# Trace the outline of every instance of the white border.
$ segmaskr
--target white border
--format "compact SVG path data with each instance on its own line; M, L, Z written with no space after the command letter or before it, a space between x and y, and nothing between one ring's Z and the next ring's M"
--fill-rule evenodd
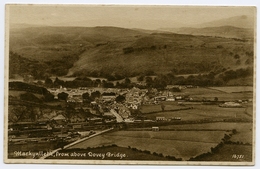
M13 4L17 3L24 4L86 4L116 4L147 5L214 5L229 6L233 5L244 6L255 6L259 7L260 1L254 0L249 1L247 0L230 0L228 1L224 0L212 1L202 0L198 0L195 2L191 0L183 0L179 1L175 0L122 0L90 0L86 1L82 0L19 0L0 0L0 12L1 10L0 21L2 26L0 28L0 36L1 42L0 49L1 53L0 62L0 77L3 81L0 81L0 95L3 97L0 97L0 102L2 106L1 112L2 116L0 116L0 122L3 127L4 121L4 61L4 53L5 29L4 25L5 21L5 4ZM0 149L0 159L2 159L0 164L0 168L11 168L13 169L18 167L22 169L32 169L30 168L44 169L48 168L49 169L55 168L56 169L64 169L72 167L75 168L83 167L108 168L112 168L114 169L122 167L133 168L147 167L152 168L159 166L139 166L105 165L90 165L86 166L78 165L65 165L33 164L21 164L17 165L11 164L3 164L3 154L4 150L3 147L4 143L3 142L4 131L3 128L0 132ZM260 160L259 155L259 147L257 143L260 143L257 136L260 132L256 129L256 140L255 167L242 167L245 168L256 168L260 166L258 161ZM177 168L222 168L237 168L237 166L178 166ZM258 78L256 78L256 91L258 91L259 84ZM256 105L258 105L258 92L256 94ZM256 66L256 72L260 71L259 70L259 66ZM256 118L256 128L258 128L257 125L259 120ZM260 64L258 59L256 59L256 65ZM259 12L257 12L257 20L259 20ZM169 168L173 166L163 166L165 168ZM257 44L257 49L260 49L258 42ZM257 33L257 39L259 39L259 35ZM258 111L258 108L256 108L256 115Z

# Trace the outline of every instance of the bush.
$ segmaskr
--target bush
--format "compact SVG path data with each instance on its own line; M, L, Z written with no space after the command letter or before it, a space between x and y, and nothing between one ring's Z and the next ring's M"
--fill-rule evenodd
M134 48L132 47L125 47L127 48L123 48L124 55L125 54L126 54L134 52Z
M64 92L58 94L58 99L63 100L67 100L68 94Z

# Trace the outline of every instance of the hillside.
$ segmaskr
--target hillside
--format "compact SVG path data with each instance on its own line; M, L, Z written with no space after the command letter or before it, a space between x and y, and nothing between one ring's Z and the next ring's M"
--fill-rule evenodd
M19 29L15 28L10 30L10 50L22 55L27 58L46 61L47 60L53 60L58 59L63 56L76 54L79 55L78 51L104 44L111 40L126 39L142 34L137 31L120 28L108 27L97 27L93 28L75 27L27 27Z
M254 35L254 33L253 29L249 28L242 28L231 26L223 26L219 27L214 27L196 28L187 27L179 28L165 28L160 30L162 30L174 33L183 34L197 35L210 36L223 37L228 38L247 39L253 39Z
M179 74L200 73L214 71L219 71L223 69L234 69L252 66L253 62L253 40L243 40L228 38L189 35L170 33L155 33L121 28L111 27L30 27L31 28L11 29L10 34L10 51L19 55L19 60L23 60L23 64L19 66L13 66L20 61L15 61L15 54L10 59L10 65L15 73L22 74L27 74L33 72L37 72L42 76L43 72L48 74L61 76L64 75L83 75L97 77L105 77L109 75L132 76L143 74L156 74L172 72ZM41 66L42 70L37 69Z

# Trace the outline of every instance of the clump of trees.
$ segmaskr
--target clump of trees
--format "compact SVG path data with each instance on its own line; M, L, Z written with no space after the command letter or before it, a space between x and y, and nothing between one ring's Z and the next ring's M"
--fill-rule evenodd
M65 100L66 101L68 97L69 94L68 94L64 92L58 94L58 99L61 100Z
M125 96L121 95L120 95L116 97L115 100L116 102L121 103L125 101Z
M9 89L12 90L24 91L28 92L22 95L21 94L21 99L24 100L36 102L42 102L37 97L32 94L33 93L42 95L44 99L44 101L48 101L46 102L53 101L54 99L54 95L51 94L46 88L37 86L35 85L25 83L21 82L9 82Z

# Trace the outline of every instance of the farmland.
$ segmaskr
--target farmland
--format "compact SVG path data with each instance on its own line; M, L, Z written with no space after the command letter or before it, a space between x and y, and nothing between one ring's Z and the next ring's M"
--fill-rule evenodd
M210 123L194 124L176 125L161 126L160 128L163 129L203 129L220 130L228 130L237 129L235 130L240 131L249 130L253 128L253 127L252 123L231 123L218 122L214 123Z
M181 93L188 95L190 95L193 99L197 100L201 100L204 98L206 98L208 100L214 100L215 97L217 97L219 101L231 101L241 99L252 99L253 97L253 93L252 91L253 87L248 87L250 86L244 87L237 86L235 87L220 87L202 88L204 87L196 88L190 88L184 89ZM249 92L242 92L244 91L251 91Z
M250 130L246 131L242 131L238 133L233 136L232 135L231 141L234 142L247 143L252 144L253 137L252 136L252 131L248 131Z
M226 93L230 93L245 92L253 92L253 86L227 86L225 87L210 87L210 89L221 91Z
M216 123L212 123L194 124L179 125L175 125L161 126L160 129L163 130L204 130L208 129L209 130L216 130L214 131L222 130L226 130L226 131L235 129L238 132L232 136L230 140L230 141L234 142L247 143L252 144L253 137L252 134L253 124L251 123L228 123L218 122Z
M153 112L161 111L162 109L161 110L161 105L143 105L141 108L141 112L144 114L148 113ZM183 108L183 107L175 103L170 102L166 103L168 102L164 102L165 108L164 107L165 111L171 110L175 110L178 109Z
M163 117L167 118L176 117L181 117L183 121L184 120L193 120L210 119L215 120L220 119L239 118L240 118L249 120L253 118L245 113L246 108L233 108L229 109L225 108L222 108L217 105L192 105L193 107L193 109L177 111L167 111L150 114L145 114L146 117L155 121L156 117Z
M209 132L205 131L191 131L188 133L184 131L162 131L158 132L146 131L119 131L106 134L87 140L70 148L77 148L98 147L98 146L115 144L121 147L126 147L130 146L142 150L147 150L151 152L161 153L165 156L169 155L187 160L191 157L210 151L211 147L215 147L221 140L226 132L224 131ZM167 149L164 148L167 147Z

